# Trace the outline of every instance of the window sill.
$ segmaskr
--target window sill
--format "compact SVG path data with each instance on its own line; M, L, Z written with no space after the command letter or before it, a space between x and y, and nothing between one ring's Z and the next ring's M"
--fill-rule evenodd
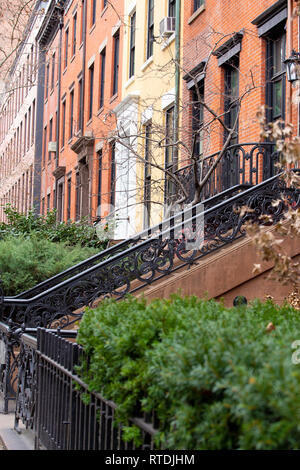
M71 137L70 137L68 141L68 145L72 145L71 144L73 140L73 136Z
M104 106L103 106L100 108L99 109L97 112L97 117L103 112L104 108Z
M79 46L79 51L83 46L83 40Z
M90 34L94 31L96 26L96 21L91 27L89 31L89 35Z
M60 152L62 153L64 151L65 147L63 147L65 146L61 147Z
M87 121L86 126L89 126L92 122L93 118L92 117Z
M104 15L108 8L108 5L106 5L106 6L102 11L100 15L102 17Z
M74 60L76 56L76 53L74 53L74 54L70 60L70 62L71 64Z
M125 83L124 88L128 88L135 80L135 76L133 74L133 76L129 78L127 82Z
M204 4L202 5L192 14L188 20L188 24L190 24L205 10L205 6Z
M150 57L150 58L146 60L141 68L141 71L144 72L149 65L153 62L153 56Z
M64 75L66 72L67 71L67 67L64 68L66 69L64 69L62 74Z
M175 39L175 33L173 33L170 37L165 40L164 41L162 45L161 44L161 49L162 51L166 49Z
M50 91L50 95L49 93L50 97L54 92L54 88L53 87Z
M117 96L118 98L118 93L117 93L115 94L111 97L111 98L109 102L111 103L116 100Z

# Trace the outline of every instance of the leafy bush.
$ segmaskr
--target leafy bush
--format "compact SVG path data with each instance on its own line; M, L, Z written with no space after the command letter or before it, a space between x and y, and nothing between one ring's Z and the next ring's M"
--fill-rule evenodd
M105 249L107 242L104 237L100 240L96 232L96 228L92 225L83 220L79 222L62 222L58 223L56 220L56 210L49 211L46 216L37 215L31 210L27 216L18 212L8 204L4 210L8 221L7 223L0 223L0 238L2 239L11 235L17 236L21 235L26 237L34 235L41 238L54 242L64 242L70 245L77 245L93 247L100 249Z
M291 362L291 345L298 337L300 329L300 314L289 305L277 306L270 301L263 303L255 301L251 305L228 309L216 302L175 296L170 300L156 300L147 305L145 301L129 298L123 302L105 301L95 310L87 309L80 326L78 340L90 357L89 368L84 363L79 372L92 391L97 391L118 404L118 418L127 426L129 417L135 415L140 411L155 411L160 424L158 439L165 448L176 449L300 449L300 367Z
M95 254L98 250L94 248L78 246L69 246L64 242L55 243L43 238L33 236L26 238L20 235L19 237L7 236L0 241L0 276L3 281L3 288L5 295L14 295L32 287L50 277L58 273Z

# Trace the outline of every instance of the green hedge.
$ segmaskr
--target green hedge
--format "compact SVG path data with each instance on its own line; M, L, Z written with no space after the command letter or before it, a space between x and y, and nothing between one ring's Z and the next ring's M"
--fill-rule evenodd
M300 366L292 363L292 343L300 337L300 313L287 305L280 308L268 300L265 304L255 300L251 305L228 309L216 302L175 296L170 300L156 300L147 305L144 301L129 298L121 302L105 301L95 310L87 309L80 326L78 340L91 357L88 372L84 364L79 372L92 391L97 391L118 404L120 421L127 425L127 418L135 415L141 409L149 412L154 410L160 422L160 432L158 439L164 447L174 449L300 449ZM128 429L128 434L138 440L137 429ZM271 322L276 328L267 328Z
M70 221L66 222L56 222L56 210L49 211L46 216L38 215L31 211L26 215L20 213L9 205L7 205L4 210L7 218L7 223L0 223L0 239L4 239L8 236L22 236L29 237L34 236L54 242L62 242L73 246L78 245L95 248L99 251L106 248L107 244L107 240L99 240L95 227L84 220L74 222Z
M98 249L88 247L76 246L69 246L65 243L56 243L35 236L25 237L20 235L17 237L7 236L2 240L0 240L0 277L3 282L4 295L15 295L34 286L39 283L53 276L87 258L98 252Z

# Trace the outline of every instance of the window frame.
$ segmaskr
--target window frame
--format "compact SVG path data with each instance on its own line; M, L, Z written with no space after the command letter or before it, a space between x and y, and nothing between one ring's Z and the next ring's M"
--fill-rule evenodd
M135 55L136 35L136 11L135 11L131 14L130 19L130 41L129 62L129 78L133 77L135 73Z
M114 34L113 39L113 73L112 92L112 96L116 95L118 92L119 71L119 65L120 45L120 32L118 28L118 31Z
M286 33L283 27L277 26L273 31L269 33L266 39L266 93L267 117L269 123L279 119L285 120L285 109L286 87L286 71L282 60L282 67L280 71L274 73L273 69L274 69L275 58L274 49L275 43L279 41L284 41L280 45L283 61L285 57ZM275 85L281 82L281 106L280 113L274 113L275 93Z
M144 201L143 222L143 229L149 229L151 222L151 164L150 166L151 158L151 141L150 137L152 134L152 121L148 121L144 126L145 132L145 148L144 161L145 159L144 168L144 182L143 195Z
M76 12L73 17L73 30L72 47L72 57L75 56L76 52L77 33L77 12Z
M94 63L92 63L89 68L89 97L88 116L88 120L91 120L93 116L93 102L94 84Z
M146 54L146 60L151 59L149 58L153 56L154 33L154 0L148 0L148 4L147 23L147 33Z
M104 105L105 82L106 60L106 47L104 47L100 54L100 77L99 96L99 109L101 109Z

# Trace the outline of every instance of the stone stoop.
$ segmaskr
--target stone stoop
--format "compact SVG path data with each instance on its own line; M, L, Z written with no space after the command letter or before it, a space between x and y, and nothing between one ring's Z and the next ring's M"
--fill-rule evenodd
M171 294L178 293L184 296L194 295L204 298L224 299L225 306L232 307L235 296L242 295L249 301L259 297L263 301L267 295L273 296L274 302L281 304L292 291L292 286L279 284L281 283L266 278L271 273L272 263L262 263L250 238L246 237L222 248L217 251L198 260L188 270L185 266L163 279L155 282L136 294L139 297L151 300L157 298L169 298ZM300 240L293 239L284 241L282 246L287 254L293 257L298 262L300 258ZM253 274L254 263L261 264L261 273ZM272 227L267 229L272 231Z

